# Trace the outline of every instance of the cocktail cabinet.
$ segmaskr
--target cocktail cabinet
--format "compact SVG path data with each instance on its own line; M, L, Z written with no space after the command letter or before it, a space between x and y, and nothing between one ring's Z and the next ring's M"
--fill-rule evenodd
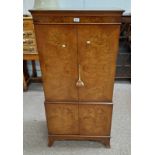
M119 42L120 29L122 10L30 10L33 17L37 45L41 67L43 81L43 85L45 97L45 108L48 132L48 145L51 146L55 140L99 140L108 147L110 147L112 117L113 105L112 101L116 64Z

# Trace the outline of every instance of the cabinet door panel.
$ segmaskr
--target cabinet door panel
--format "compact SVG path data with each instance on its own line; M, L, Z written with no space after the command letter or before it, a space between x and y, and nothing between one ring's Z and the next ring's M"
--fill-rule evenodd
M111 123L112 113L112 105L106 105L84 104L79 104L79 116L80 134L82 135L86 135L103 136L110 136Z
M79 88L79 100L82 101L112 101L113 90L113 86L115 73L115 69L116 59L118 47L119 29L119 25L78 25L78 48L79 56L78 60L81 67L80 71L81 75L81 79L84 83L84 87Z
M51 104L45 104L46 112L47 122L48 130L49 134L79 134L79 130L78 115L78 105L73 103L69 103L65 104L58 103L54 104L53 103Z
M41 65L41 69L43 78L43 83L46 101L76 101L78 100L77 89L75 85L77 80L77 38L76 33L77 35L77 30L75 26L71 25L35 25L35 29L37 38L37 43L39 56Z

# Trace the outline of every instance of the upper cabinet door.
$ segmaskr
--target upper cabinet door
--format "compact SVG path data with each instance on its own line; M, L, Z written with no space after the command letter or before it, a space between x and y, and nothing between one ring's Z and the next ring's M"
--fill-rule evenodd
M45 97L46 101L78 101L78 97L76 85L77 77L77 30L76 26L70 25L35 25L36 36L37 40L38 51L40 59L42 75L43 79L43 84L45 93Z
M80 69L79 68L80 74L80 78L84 85L80 87L79 88L79 100L82 101L107 101L111 102L112 100L113 91L113 87L115 72L115 66L118 48L119 32L120 25L113 25L107 24L109 25L78 25L78 61Z

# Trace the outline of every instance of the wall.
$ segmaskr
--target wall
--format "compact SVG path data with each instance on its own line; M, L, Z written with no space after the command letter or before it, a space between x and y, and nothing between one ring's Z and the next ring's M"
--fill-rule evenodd
M110 9L114 8L123 9L127 12L126 13L130 12L131 8L131 0L56 0L60 2L59 3L60 8L74 8L72 9L77 8L101 8L99 9L104 8L102 9L107 8L112 8ZM29 14L28 9L32 9L34 4L34 0L23 0L23 14Z

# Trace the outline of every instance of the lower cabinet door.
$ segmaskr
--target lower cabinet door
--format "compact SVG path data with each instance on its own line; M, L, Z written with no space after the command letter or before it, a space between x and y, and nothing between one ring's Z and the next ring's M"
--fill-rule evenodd
M112 105L108 104L79 104L79 121L80 135L103 136L110 136L111 125L112 113Z
M79 130L78 113L78 104L74 103L58 103L52 104L54 103L48 103L50 104L45 104L46 114L47 123L48 131L49 134L79 134Z

